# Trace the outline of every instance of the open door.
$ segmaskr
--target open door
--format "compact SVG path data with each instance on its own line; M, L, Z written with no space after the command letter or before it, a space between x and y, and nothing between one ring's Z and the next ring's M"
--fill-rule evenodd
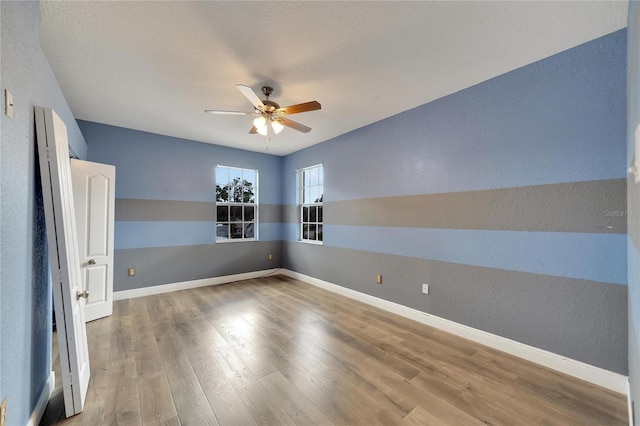
M85 305L85 321L90 321L111 315L113 307L113 252L114 230L115 182L115 166L80 160L71 159L71 168L81 275L84 288L90 294Z
M89 382L90 372L84 309L85 300L89 295L82 287L78 254L75 217L67 136L66 125L51 108L35 107L36 131L48 244L49 258L53 287L54 303L59 341L65 411L67 417L82 412Z

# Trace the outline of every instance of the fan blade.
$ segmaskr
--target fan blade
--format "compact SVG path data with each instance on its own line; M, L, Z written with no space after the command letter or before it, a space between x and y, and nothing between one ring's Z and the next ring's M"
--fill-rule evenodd
M316 101L312 101L304 103L283 107L278 109L275 113L288 114L293 114L322 109L321 108L321 104Z
M259 115L259 113L252 112L234 111L214 110L205 110L204 112L211 114L222 115L240 115L244 116L251 115Z
M240 84L236 84L236 86L241 93L249 100L254 107L262 111L264 109L264 105L252 88L246 85Z
M257 134L258 132L257 133L257 128L254 126L250 129L249 134Z
M306 133L310 132L312 130L311 128L294 121L285 118L281 118L277 120L280 124L301 132Z

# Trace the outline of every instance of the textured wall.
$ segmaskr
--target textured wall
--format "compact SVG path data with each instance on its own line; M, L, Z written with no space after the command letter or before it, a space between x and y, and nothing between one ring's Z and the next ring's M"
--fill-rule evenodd
M250 152L84 121L78 122L89 145L89 160L116 166L116 205L114 283L115 291L263 270L279 266L281 249L281 157ZM215 244L215 166L223 165L255 169L259 170L259 241ZM136 277L128 277L126 273L128 267L136 267ZM274 255L272 261L267 259L268 254Z
M625 149L626 109L625 94L626 30L622 30L438 100L283 158L284 224L283 266L284 267L623 374L627 373L627 247ZM324 246L315 246L297 242L295 169L323 162L325 179ZM429 297L420 293L423 281L432 285ZM383 286L374 283L377 272L383 274Z
M640 184L636 184L634 177L630 175L628 181L628 210L634 214L628 216L629 237L628 242L629 311L629 369L631 396L635 404L635 424L640 424L640 303L640 215ZM634 136L636 126L640 125L640 8L638 2L629 2L628 29L627 85L628 116L627 123L627 138L628 142L627 161L629 165L633 162L634 156L640 155L635 149Z
M0 3L1 34L1 88L11 90L15 104L14 119L1 116L0 175L1 198L0 204L0 399L7 397L9 402L8 425L26 425L51 371L51 288L49 280L44 216L37 163L33 105L53 107L67 125L71 150L82 158L86 155L86 145L39 44L39 2L8 2L4 1Z

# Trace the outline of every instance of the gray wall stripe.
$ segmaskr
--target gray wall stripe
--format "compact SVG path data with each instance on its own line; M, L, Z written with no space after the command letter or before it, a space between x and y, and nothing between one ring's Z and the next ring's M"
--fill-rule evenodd
M340 225L416 227L433 228L559 232L606 233L626 233L626 179L621 179L605 180L463 192L364 199L332 202L325 202L324 217L325 223ZM286 220L294 222L297 215L287 207L284 216Z
M297 205L283 205L282 210L282 215L283 223L299 223L300 219L300 207ZM328 204L325 201L324 205ZM326 224L326 220L324 218L325 222Z
M117 198L115 208L115 221L215 221L215 203L211 202L178 201L174 200L159 200L129 199ZM260 212L259 219L261 223L279 223L281 220L281 205L261 204L259 206Z
M283 267L292 270L460 323L626 375L627 371L627 287L598 282L442 262L292 242L283 242ZM421 283L430 283L430 295L421 294ZM382 274L383 285L378 285L375 281L376 274Z
M282 223L282 205L278 204L277 205L271 204L259 204L259 223Z
M262 270L279 267L281 262L281 252L282 246L280 241L250 241L203 245L148 248L122 249L114 250L114 291L120 291L171 283L223 276ZM131 267L136 267L136 277L127 277L127 269ZM268 259L268 254L272 254L272 260Z

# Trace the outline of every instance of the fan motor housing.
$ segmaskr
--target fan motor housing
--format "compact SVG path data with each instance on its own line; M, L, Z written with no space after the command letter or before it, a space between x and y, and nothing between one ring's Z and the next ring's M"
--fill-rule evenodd
M262 101L265 106L264 110L266 111L264 112L272 112L280 108L278 104L275 102L269 100L265 100L263 101Z

